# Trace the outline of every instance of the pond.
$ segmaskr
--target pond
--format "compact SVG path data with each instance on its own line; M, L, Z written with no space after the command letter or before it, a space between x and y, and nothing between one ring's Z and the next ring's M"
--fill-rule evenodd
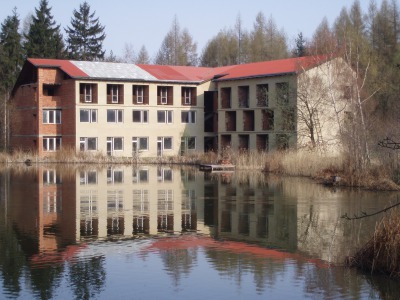
M42 166L36 167L26 165L0 170L0 298L11 299L166 299L310 299L400 299L399 281L347 269L343 265L344 259L371 238L376 222L382 215L349 221L340 217L374 213L397 202L398 194L391 192L369 192L356 190L327 188L308 179L278 177L256 172L203 173L193 167L151 166L95 166L73 167Z

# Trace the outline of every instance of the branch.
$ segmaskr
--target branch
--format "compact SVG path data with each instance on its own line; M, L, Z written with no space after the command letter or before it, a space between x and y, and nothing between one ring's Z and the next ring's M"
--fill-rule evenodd
M345 214L340 217L347 220L355 220L364 218L373 216L383 212L385 212L395 207L400 205L400 202L397 203L391 206L385 208L381 210L371 214L367 214L366 212L361 212L362 215L360 216L354 215L353 217L349 217L346 212Z
M378 145L382 147L387 148L394 150L396 150L400 149L400 143L394 141L388 137L387 138L383 140L378 142Z

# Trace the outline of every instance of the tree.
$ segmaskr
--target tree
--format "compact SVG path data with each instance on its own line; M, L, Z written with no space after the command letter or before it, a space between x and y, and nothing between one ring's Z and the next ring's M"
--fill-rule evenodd
M20 21L15 8L12 15L7 17L1 25L0 40L0 97L4 102L0 107L1 123L1 144L4 149L7 149L8 123L7 104L10 94L23 63L23 53L21 43L21 34L18 32Z
M99 18L95 18L95 12L91 13L89 4L85 1L79 8L79 11L75 10L73 12L73 17L71 20L71 27L67 27L65 30L67 34L67 50L69 58L73 59L95 61L104 59L105 51L103 51L103 42L106 36L104 31L105 27L100 24Z
M155 59L155 64L166 65L182 65L193 66L197 65L197 45L190 34L187 29L181 31L179 23L176 16L175 16L170 30L165 37Z
M4 22L1 25L0 40L0 44L2 48L2 54L0 57L0 65L2 70L0 73L0 82L3 92L9 92L13 86L22 66L23 60L21 41L21 36L19 32L18 32L20 21L15 8L12 15L6 18Z
M136 56L133 45L132 44L128 44L126 43L124 47L123 54L120 60L121 62L126 63L134 63L136 60Z
M140 50L136 58L135 64L150 64L150 59L148 53L148 52L145 46L143 45Z
M39 9L35 9L36 15L32 17L32 22L28 33L25 37L25 42L23 46L27 56L29 57L44 58L63 58L65 49L62 35L60 31L60 25L56 26L51 13L51 8L48 7L48 0L40 0Z
M253 30L250 34L249 57L249 62L255 62L269 60L279 59L288 57L288 51L285 33L281 29L281 31L278 30L275 22L271 16L267 21L262 12L259 12L256 17L256 19L253 26Z
M299 36L295 39L296 47L293 52L295 57L302 57L307 55L306 45L306 41L304 40L302 32L301 32L297 35Z

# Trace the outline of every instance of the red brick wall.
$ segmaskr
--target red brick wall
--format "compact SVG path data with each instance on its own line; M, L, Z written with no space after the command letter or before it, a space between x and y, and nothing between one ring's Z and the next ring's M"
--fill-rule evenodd
M56 68L37 68L38 82L34 85L18 87L12 101L13 105L12 114L12 132L10 141L12 149L16 149L37 151L39 155L44 155L51 154L43 151L43 147L42 136L52 136L56 135L62 137L62 148L75 148L75 136L76 132L75 123L75 81L72 79L65 79L63 72ZM43 124L43 108L48 108L61 109L61 124ZM44 92L44 85L50 85L54 90L54 95L46 95Z

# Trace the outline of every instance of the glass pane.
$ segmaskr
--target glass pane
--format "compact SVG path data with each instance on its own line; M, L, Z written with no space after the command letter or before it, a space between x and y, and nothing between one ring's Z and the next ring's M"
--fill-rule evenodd
M141 122L141 112L139 111L133 111L133 122Z
M115 117L116 113L115 110L107 110L107 122L116 122L116 118Z
M114 138L114 150L123 150L123 138Z
M89 110L81 109L80 112L80 122L89 122Z
M97 139L95 138L89 138L87 139L88 141L87 149L89 150L96 150L97 148Z
M55 111L56 115L56 122L57 124L61 124L61 112L62 111L59 110Z
M91 122L97 122L97 110L91 110L91 115L92 117Z
M157 111L157 119L158 123L165 123L165 111Z
M147 138L140 138L139 141L140 142L139 149L141 150L145 150L149 149L147 147Z
M164 138L164 149L172 149L172 139L173 138L168 137Z

